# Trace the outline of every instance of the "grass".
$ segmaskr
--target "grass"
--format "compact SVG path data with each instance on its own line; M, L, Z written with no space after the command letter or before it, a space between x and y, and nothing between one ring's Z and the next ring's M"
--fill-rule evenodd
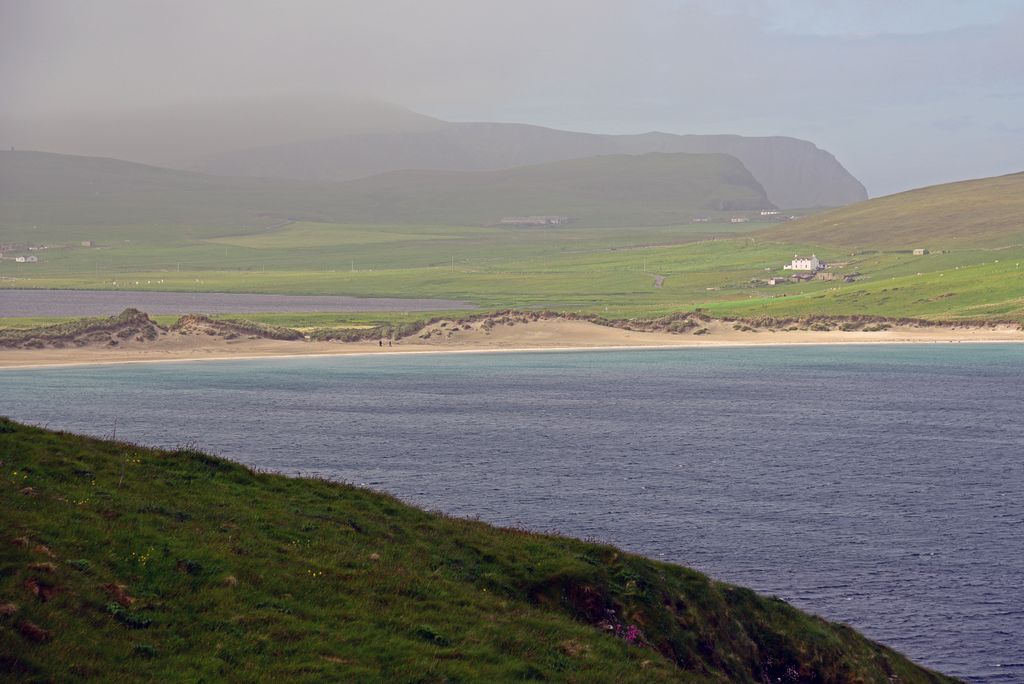
M102 339L105 343L110 341L113 335L125 340L138 335L142 339L154 339L159 331L153 328L150 320L145 314L133 309L127 309L118 315L106 318L86 318L39 327L23 329L19 328L0 328L0 347L41 347L45 344L73 345L75 340L95 340Z
M997 247L1024 243L1024 172L1002 176L932 186L880 198L812 216L766 231L764 235L776 240L810 242L822 245L850 247L956 249L968 247Z
M161 206L136 223L100 222L72 213L54 218L79 223L30 225L5 216L5 236L48 244L34 265L0 259L0 287L153 290L442 298L467 302L486 310L538 308L630 318L653 317L701 308L723 316L866 315L954 320L1024 320L1024 285L1018 265L1024 257L1024 174L925 188L761 229L765 223L722 224L726 212L709 212L716 223L637 224L618 220L579 222L564 227L536 229L428 223L422 215L387 223L299 220L270 227L271 218L236 212L231 219L205 213L208 204L216 205L214 188L229 181L156 169L124 171L118 162L72 158L75 164L100 164L111 185L133 197L131 207ZM861 274L856 282L814 282L767 287L763 280L780 273L793 254L813 252L834 264L831 274ZM309 316L274 317L257 312L238 312L255 321L303 328L324 327L323 319L308 325L300 320ZM80 200L81 171L67 170L55 180L73 207ZM221 196L221 203L250 201L256 179L245 179ZM167 202L185 213L179 223L157 221L165 208ZM367 316L373 325L402 323L402 315ZM658 157L638 164L672 170L673 159ZM918 258L909 252L914 247L927 247L934 253ZM425 182L412 194L417 198L435 186ZM642 172L631 192L643 194ZM284 195L306 197L293 188L279 189ZM38 201L69 209L41 194ZM79 238L94 240L95 247L82 247ZM0 326L22 325L0 319ZM655 275L666 278L655 288ZM42 181L30 176L29 187Z
M793 254L814 251L814 246L736 237L678 245L615 248L592 243L590 248L544 254L520 253L509 247L507 258L496 260L479 254L444 265L363 270L245 270L141 271L136 273L59 275L40 270L3 283L8 286L107 289L146 290L334 294L463 300L485 309L536 308L634 318L657 316L702 308L719 315L739 316L844 315L871 315L952 320L1024 320L1024 247L962 249L916 257L903 250L852 252L834 247L816 251L835 266L829 271L838 275L860 273L857 282L830 281L769 286L763 282L770 276L786 273L781 267ZM402 322L403 314L294 314L278 315L244 312L247 318L291 327L323 327L325 320L377 324ZM438 246L426 241L418 251L424 259ZM654 287L655 274L666 276L661 288ZM402 248L392 244L397 259ZM14 271L5 263L0 270Z
M0 419L0 637L0 675L24 681L130 680L347 681L424 682L546 680L588 682L719 682L792 681L908 683L953 681L927 671L848 629L799 612L780 600L712 580L695 571L568 538L503 529L417 510L385 495L340 484L261 473L187 448L165 451L47 431Z

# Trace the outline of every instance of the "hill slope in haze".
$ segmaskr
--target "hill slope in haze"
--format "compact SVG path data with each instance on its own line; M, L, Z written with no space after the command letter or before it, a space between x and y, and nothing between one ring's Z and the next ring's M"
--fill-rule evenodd
M790 242L825 246L947 249L971 247L1000 247L1024 243L1024 172L1002 176L964 181L921 188L814 215L784 224L761 233L764 237Z
M521 215L564 215L591 225L662 225L689 221L691 211L731 211L756 210L773 206L756 180L735 157L717 154L651 154L643 155L617 155L562 161L488 172L398 171L352 181L340 186L348 216L362 223L380 219L397 223L495 223L503 217Z
M305 182L290 180L221 177L155 167L109 159L0 150L0 224L8 226L78 226L152 224L255 227L290 218L341 223L400 223L472 225L496 223L508 215L554 214L593 224L627 226L660 225L689 221L695 213L720 210L755 210L772 206L763 189L737 159L726 155L651 154L610 156L557 162L494 172L407 171L390 173L346 183Z
M20 681L342 681L383 682L539 680L589 682L783 682L939 684L953 679L928 671L848 628L802 613L781 600L713 580L693 570L625 553L611 547L429 514L382 494L330 482L260 473L188 448L171 452L41 430L0 418L0 455L5 473L0 495L0 677Z
M600 155L667 153L723 153L737 157L764 187L771 202L781 207L840 206L867 199L865 188L831 155L806 141L783 137L746 137L731 135L676 135L661 133L634 135L599 135L556 130L537 126L500 123L444 123L438 127L384 131L246 149L213 156L189 165L191 169L220 175L284 177L317 180L348 180L394 170L425 169L461 171L494 170Z
M284 100L271 98L179 105L116 115L80 115L64 119L41 116L19 121L0 117L1 145L69 154L114 158L220 175L278 177L337 182L393 171L413 169L463 171L496 170L600 155L660 152L722 153L736 156L757 178L774 204L789 208L840 206L867 199L863 186L830 154L805 141L783 137L744 137L732 135L678 135L659 133L636 135L597 135L512 123L451 123L387 103L355 99L293 97Z
M11 146L26 150L42 150L70 155L105 157L182 169L189 161L269 144L293 143L342 135L367 135L384 132L430 130L442 126L445 122L387 103L364 99L328 97L255 98L196 103L181 102L152 109L118 113L77 113L73 116L35 116L29 119L0 115L0 148Z

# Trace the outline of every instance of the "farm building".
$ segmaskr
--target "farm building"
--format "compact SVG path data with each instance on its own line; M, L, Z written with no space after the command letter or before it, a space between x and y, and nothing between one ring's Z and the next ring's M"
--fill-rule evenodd
M33 255L28 256L20 256L16 257L15 261L19 263L34 262L38 262L38 257Z
M924 248L918 248L913 250L913 255L917 256L921 256L929 254L929 250Z
M541 215L536 216L529 216L507 217L500 219L499 225L531 226L557 226L569 223L570 218L565 216Z
M810 271L815 272L824 268L824 264L813 254L809 257L802 257L796 254L789 265L785 267L790 270L799 271Z

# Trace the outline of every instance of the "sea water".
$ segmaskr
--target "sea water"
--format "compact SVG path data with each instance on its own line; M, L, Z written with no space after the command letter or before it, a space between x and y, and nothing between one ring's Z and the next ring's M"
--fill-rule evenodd
M777 348L363 356L101 366L0 372L0 414L32 423L96 435L116 437L161 446L192 445L262 469L336 479L383 490L428 509L608 542L645 555L695 567L719 579L752 587L832 620L841 621L935 669L981 683L1024 680L1024 345L781 346Z

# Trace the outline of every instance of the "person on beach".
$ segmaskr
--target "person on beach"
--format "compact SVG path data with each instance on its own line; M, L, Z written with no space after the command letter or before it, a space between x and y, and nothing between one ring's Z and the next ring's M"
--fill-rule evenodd
M383 340L379 340L379 347L383 347Z

